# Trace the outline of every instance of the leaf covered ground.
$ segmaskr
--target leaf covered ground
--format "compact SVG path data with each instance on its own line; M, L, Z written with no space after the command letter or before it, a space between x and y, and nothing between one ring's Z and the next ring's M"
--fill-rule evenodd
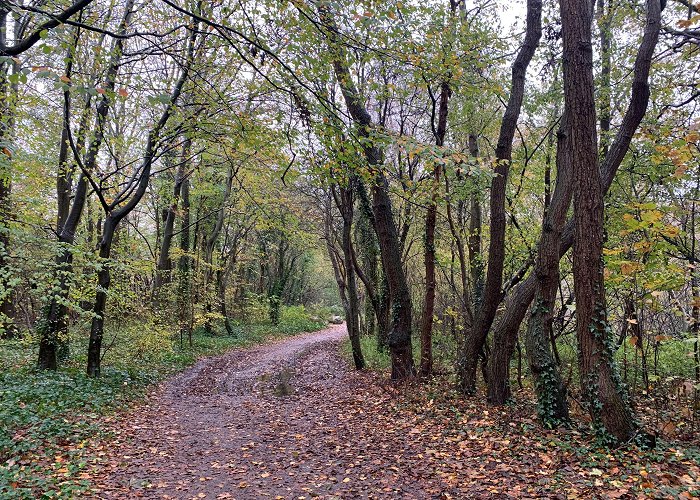
M237 351L202 362L158 389L146 403L111 421L111 439L92 445L97 453L83 476L91 481L92 495L101 498L358 498L691 498L700 494L700 469L696 450L661 441L653 452L631 446L613 450L598 448L590 435L582 430L548 431L538 426L530 400L499 409L455 395L446 381L439 379L428 385L393 386L382 373L350 371L337 346L346 335L342 326L251 349Z
M106 366L101 378L93 379L84 375L84 358L79 355L85 351L80 338L74 339L73 350L78 355L57 372L36 372L35 367L36 354L31 338L0 342L0 499L75 498L89 490L95 461L107 456L103 441L115 431L112 420L139 402L156 381L162 380L196 363L199 358L220 354L234 348L242 348L303 331L321 328L326 323L300 318L293 308L284 308L282 322L276 328L265 324L236 326L237 336L219 336L195 335L192 346L180 346L168 331L159 336L160 331L137 329L121 331L112 341L104 362Z

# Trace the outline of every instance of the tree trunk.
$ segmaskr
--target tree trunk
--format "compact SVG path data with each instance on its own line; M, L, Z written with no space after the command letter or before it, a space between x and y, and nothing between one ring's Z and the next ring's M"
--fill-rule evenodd
M182 205L181 210L182 215L180 229L180 248L181 254L178 261L178 318L181 342L186 335L191 340L191 325L192 299L190 295L191 291L192 261L191 255L190 232L190 186L189 179L185 178L182 183L181 190Z
M341 89L348 111L359 130L360 136L364 138L364 153L373 175L372 192L372 203L374 227L379 243L382 265L392 300L392 320L388 340L391 356L393 380L402 380L415 376L415 367L412 355L411 337L412 329L412 310L411 297L402 263L401 246L390 200L388 182L383 171L383 153L379 147L371 144L372 119L361 99L348 68L346 55L342 44L338 37L338 30L326 6L319 5L319 12L325 27L336 79Z
M11 163L13 154L11 145L14 123L13 101L15 97L15 93L9 80L10 68L14 65L9 61L0 62L0 336L7 337L14 336L16 329L15 320L15 308L11 281L12 273L10 262L10 229L8 223L12 217L11 197L12 175ZM5 46L6 41L6 24L8 12L5 7L0 7L0 45Z
M661 25L660 16L660 5L658 0L647 0L647 19L644 34L635 59L631 96L627 110L606 155L601 169L603 186L603 190L606 194L613 181L618 168L625 156L632 138L646 112L650 94L648 81L651 64ZM535 293L535 275L532 274L515 288L506 302L504 311L494 329L494 346L490 361L491 365L499 365L500 372L507 373L507 365L512 356L517 337L517 333ZM560 258L572 247L574 238L574 227L573 220L568 220L563 230L560 248Z
M104 330L104 319L106 308L107 294L110 286L111 278L109 266L110 264L109 260L117 222L108 214L104 220L102 238L99 245L99 257L101 261L97 274L97 286L95 300L93 310L94 316L91 325L88 350L87 365L87 375L93 377L99 377L101 372L101 348Z
M476 390L477 364L483 351L488 333L502 298L502 287L505 252L505 232L506 228L505 205L507 183L511 160L513 139L523 101L527 68L538 46L541 35L541 18L542 4L541 0L527 0L526 35L512 68L511 92L502 121L496 151L495 175L491 185L490 214L490 234L487 273L483 296L472 328L467 329L458 364L458 389L465 394L474 394Z
M425 246L424 255L425 277L425 291L420 340L421 338L420 377L426 378L432 375L433 365L432 342L432 333L435 299L436 278L435 273L436 254L435 249L435 231L437 215L437 204L442 164L436 163L433 169L433 173L431 198L426 212L425 227ZM438 121L434 131L436 145L440 147L444 145L449 110L448 105L451 92L448 82L442 82L438 108Z
M391 300L388 284L384 272L379 272L377 264L380 257L376 232L374 230L374 218L371 205L364 184L360 180L356 184L356 191L359 197L361 211L360 222L360 227L363 234L361 245L364 259L366 263L365 270L361 272L362 267L356 266L356 271L365 286L367 293L370 297L370 301L376 321L376 327L377 348L378 352L384 352L388 346L388 336L390 328L390 320L389 316Z
M381 173L377 181L377 185L373 187L373 209L375 221L375 226L381 251L382 266L387 280L389 293L392 299L392 310L391 327L388 337L388 345L390 350L392 365L391 380L400 380L412 377L415 373L411 342L412 316L412 309L411 298L402 264L400 246L392 211L388 190L388 184L386 178Z
M38 368L55 370L57 366L58 343L67 337L67 301L70 285L68 276L72 271L72 246L75 240L75 236L88 194L88 179L86 173L93 172L97 163L98 154L104 138L105 125L111 102L110 96L114 91L124 43L123 39L119 38L115 40L106 76L108 92L104 92L97 105L93 133L83 161L83 169L79 177L69 213L58 236L59 247L54 274L59 285L52 290L46 308L46 314L39 328L40 342L38 361ZM125 34L133 12L134 0L127 0L123 17L120 23L119 33ZM70 90L65 90L64 95L64 105L63 122L70 124Z
M197 30L192 28L189 33L186 63L170 95L170 99L158 121L148 133L144 156L138 169L139 175L133 178L131 186L126 186L125 192L133 193L128 197L114 200L109 204L101 198L105 212L105 220L103 225L102 236L99 246L99 257L103 260L97 274L98 284L94 306L88 350L87 369L88 376L95 377L100 377L101 347L104 330L104 321L107 297L110 284L110 278L109 261L111 250L118 224L132 212L141 201L149 185L153 162L156 156L158 140L172 113L176 102L188 77L189 69L193 56ZM128 22L134 0L129 0L125 17Z
M356 182L355 178L351 179L348 187L339 187L340 194L335 202L340 202L338 207L341 212L343 220L342 239L342 247L345 271L347 295L347 307L346 322L352 349L353 359L356 369L360 370L365 368L365 363L361 349L359 321L359 304L352 252L353 252L351 239L354 207L353 187Z
M361 196L360 201L360 209L358 219L356 226L356 241L358 241L357 249L359 247L361 272L364 273L367 283L364 283L366 291L365 298L364 316L365 332L367 336L375 336L380 344L380 338L377 331L379 322L380 312L377 301L378 275L378 250L376 241L376 237L371 226L371 215L368 213L371 209L363 202ZM358 188L364 187L359 183L356 183Z
M596 119L596 107L594 95L593 56L590 12L588 3L580 0L560 0L563 42L565 113L570 125L569 145L573 158L573 178L577 188L574 194L574 253L573 266L581 388L588 411L598 431L606 431L617 443L632 439L635 431L635 423L628 403L623 395L620 381L613 365L613 344L609 336L606 309L602 254L604 217L603 188L598 162Z
M558 366L552 351L550 341L553 336L553 318L555 302L560 281L559 268L561 235L571 201L572 191L571 165L572 161L568 139L567 118L565 114L562 120L561 129L558 135L557 152L557 175L553 200L547 208L543 225L534 272L536 281L534 302L525 336L526 352L538 401L538 409L540 417L545 425L551 427L559 425L569 420L566 389L561 379Z
M481 193L476 189L470 196L469 236L467 241L469 252L469 267L473 291L472 295L474 303L473 306L475 310L481 306L481 299L483 292L483 265L481 252L482 238L482 222ZM478 161L479 155L478 137L474 134L469 134L468 143L470 155L475 161Z
M205 262L204 281L205 296L207 301L205 307L207 313L211 313L213 309L211 294L208 289L214 274L214 267L213 259L214 249L222 230L226 213L226 207L232 191L232 185L236 172L232 165L229 168L221 204L217 212L217 218L211 232L204 240L204 258ZM209 334L213 334L213 327L209 316L205 323L205 329Z
M169 275L172 267L172 262L169 255L174 233L175 221L183 183L186 180L188 159L190 153L191 139L186 137L182 147L182 156L179 162L175 176L172 201L168 207L163 228L163 235L158 258L154 283L154 295L157 295L158 291L163 284L170 279Z

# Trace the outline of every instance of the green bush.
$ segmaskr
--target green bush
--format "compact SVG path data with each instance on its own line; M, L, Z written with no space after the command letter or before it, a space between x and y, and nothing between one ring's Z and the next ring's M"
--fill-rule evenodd
M325 318L311 315L302 304L298 306L284 306L281 311L280 322L276 327L277 332L284 334L292 334L307 331L315 331L326 325Z

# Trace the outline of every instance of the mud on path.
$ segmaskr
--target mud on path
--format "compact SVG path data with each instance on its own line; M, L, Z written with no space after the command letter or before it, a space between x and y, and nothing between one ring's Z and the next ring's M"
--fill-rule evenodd
M368 375L353 372L339 353L340 343L347 334L345 325L337 325L315 333L301 335L254 348L233 351L222 356L204 360L163 385L145 406L138 407L120 424L122 437L108 452L109 460L98 477L96 495L101 498L295 498L384 498L388 495L406 498L427 498L432 495L421 488L419 473L401 467L401 456L408 445L402 437L396 441L363 415L363 392L369 384ZM376 447L398 449L397 460L390 463L373 457ZM388 438L389 443L378 443L375 436L380 433Z

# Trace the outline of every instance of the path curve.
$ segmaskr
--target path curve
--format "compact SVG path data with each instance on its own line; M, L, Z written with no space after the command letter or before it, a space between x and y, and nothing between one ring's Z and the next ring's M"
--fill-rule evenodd
M252 498L385 498L388 491L404 498L426 498L414 483L396 484L397 467L385 472L386 466L371 457L372 443L364 441L362 429L351 423L358 414L346 415L343 409L361 406L363 378L350 369L339 353L340 343L347 335L345 324L256 347L233 351L221 356L203 360L166 383L146 407L138 409L128 420L129 440L113 451L119 458L98 483L97 495L101 498L177 498L245 499ZM347 442L354 442L351 455L347 454ZM372 422L362 422L371 428Z

